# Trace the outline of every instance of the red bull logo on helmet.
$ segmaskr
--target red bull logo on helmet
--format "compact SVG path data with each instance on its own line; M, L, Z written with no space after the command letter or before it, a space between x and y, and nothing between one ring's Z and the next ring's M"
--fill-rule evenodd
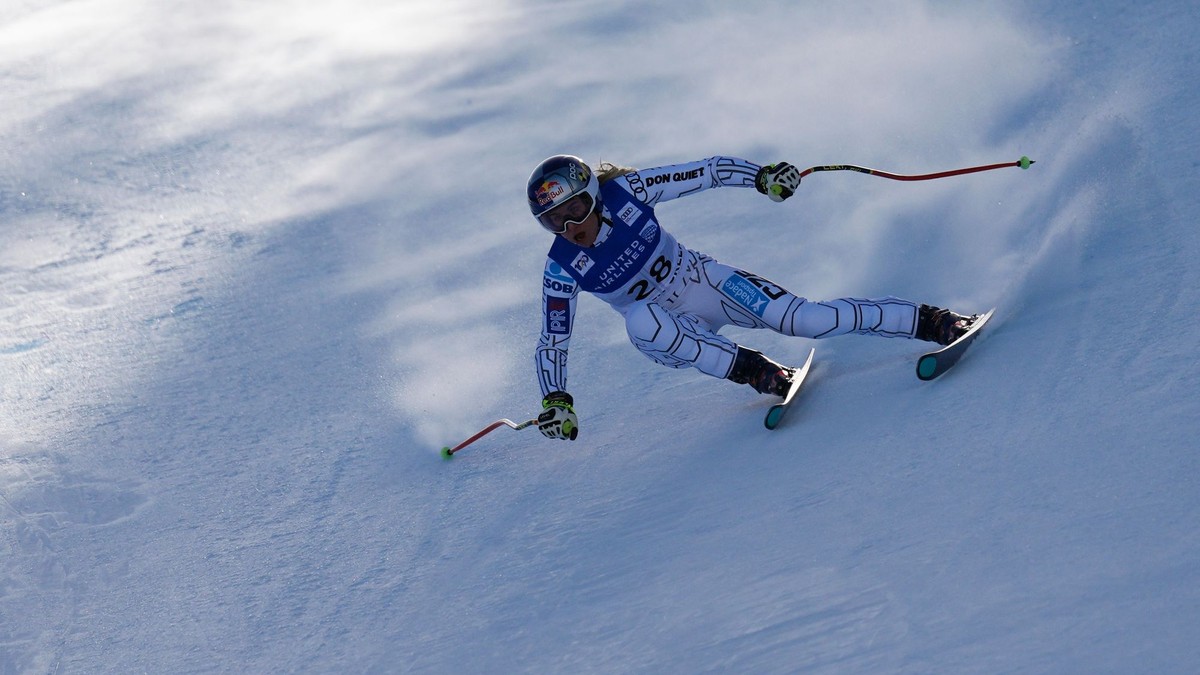
M545 206L553 203L567 191L558 180L549 180L544 182L537 189L535 193L539 206Z

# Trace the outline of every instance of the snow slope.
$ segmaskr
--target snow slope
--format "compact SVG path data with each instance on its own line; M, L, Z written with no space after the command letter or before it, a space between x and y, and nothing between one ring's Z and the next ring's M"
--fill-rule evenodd
M352 0L325 7L297 0L164 7L144 0L26 1L0 11L0 463L0 672L1194 672L1200 663L1200 561L1195 326L1198 295L1196 65L1200 11L1187 2L991 3L966 9L915 0L799 8L790 3L496 3ZM767 402L744 388L653 365L629 346L618 316L592 297L582 299L570 365L582 436L570 445L503 429L446 463L436 453L498 417L528 417L539 404L531 363L546 235L530 222L519 192L536 161L562 150L644 167L722 153L806 165L849 162L909 173L1034 157L1036 166L909 185L850 173L815 174L782 206L747 191L713 191L660 207L662 222L689 246L758 272L810 298L895 295L966 310L1001 308L968 360L934 384L913 377L919 343L851 337L815 342L741 330L729 335L787 361L818 348L811 383L779 432L760 427Z

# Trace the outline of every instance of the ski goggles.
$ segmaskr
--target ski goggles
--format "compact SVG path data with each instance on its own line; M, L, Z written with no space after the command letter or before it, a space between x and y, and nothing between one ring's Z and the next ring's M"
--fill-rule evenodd
M586 190L575 195L560 204L537 216L537 220L542 227L553 234L564 234L570 225L583 222L595 211L596 202Z

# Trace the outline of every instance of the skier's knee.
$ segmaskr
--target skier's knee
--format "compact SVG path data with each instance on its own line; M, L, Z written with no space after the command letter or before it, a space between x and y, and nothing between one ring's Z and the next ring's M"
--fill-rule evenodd
M630 340L640 352L657 363L674 368L694 367L704 373L723 378L729 371L737 346L732 342L718 335L688 315L675 315L658 305L651 303L632 308L626 312L626 326Z
M654 352L668 351L677 341L679 334L679 328L665 310L656 305L648 303L638 303L625 314L627 333L632 343L640 350L649 355Z
M678 318L672 315L663 308L655 304L641 304L626 312L626 326L628 335L632 343L643 355L661 365L674 368L688 368L695 364L697 353L695 340L689 340L681 328Z

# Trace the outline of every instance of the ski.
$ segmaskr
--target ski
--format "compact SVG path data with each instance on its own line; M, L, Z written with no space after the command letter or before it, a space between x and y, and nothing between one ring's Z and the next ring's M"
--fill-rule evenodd
M957 363L970 345L979 335L983 327L994 313L995 307L975 320L969 330L952 343L938 350L923 355L917 360L916 370L918 378L924 381L932 380L943 374Z
M793 374L791 387L781 403L773 405L768 411L764 420L765 427L769 430L774 430L778 426L804 381L810 369L816 349L810 349L810 352L804 364Z

